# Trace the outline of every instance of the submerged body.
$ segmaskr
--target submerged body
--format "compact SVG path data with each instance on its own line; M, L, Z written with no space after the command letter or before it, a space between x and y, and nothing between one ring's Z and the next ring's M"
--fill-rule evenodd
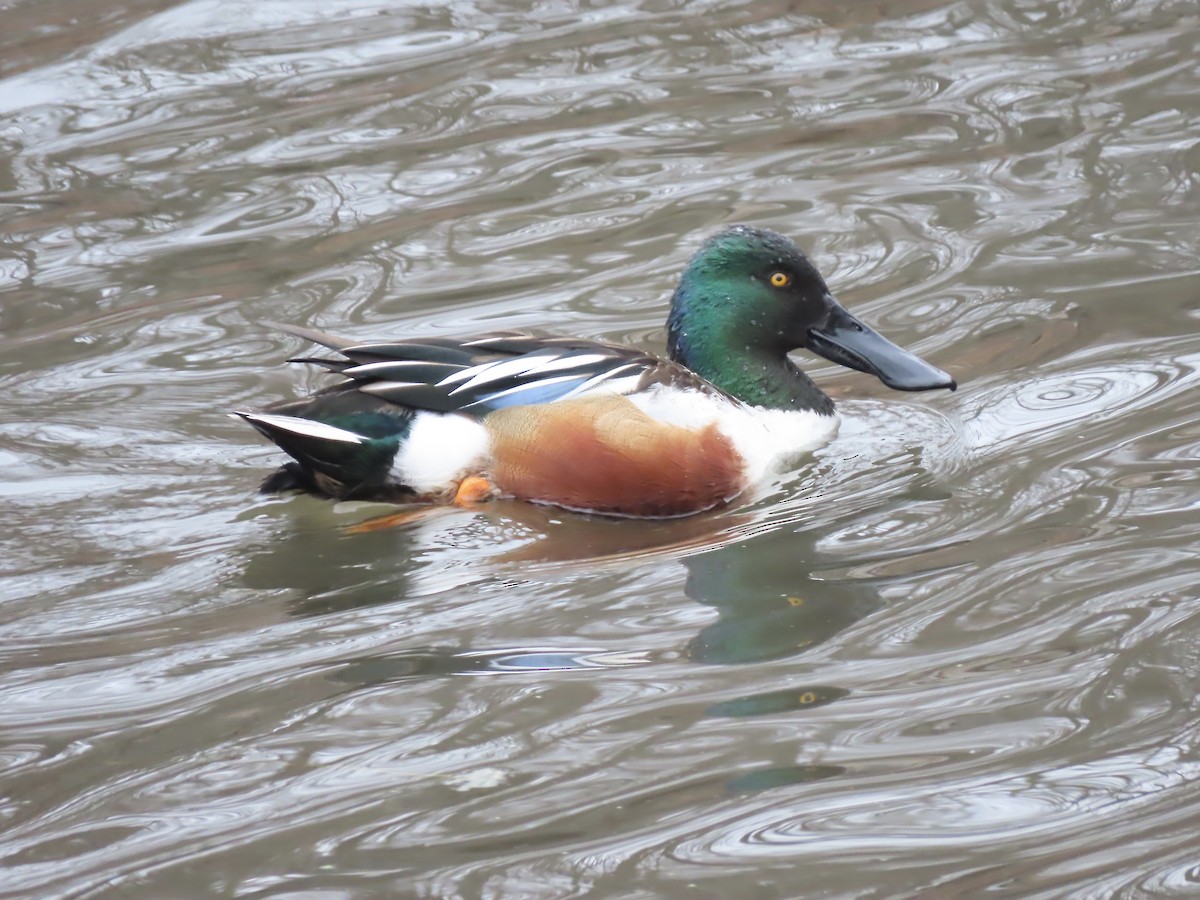
M832 403L786 355L802 346L850 367L870 372L900 390L955 387L952 378L882 338L837 304L814 267L789 239L769 231L734 225L713 238L691 259L674 294L668 328L669 360L613 344L505 333L458 341L442 339L359 344L300 328L278 327L339 352L341 359L302 359L345 376L346 380L312 397L276 405L263 412L237 413L295 459L264 482L264 491L296 489L338 499L377 499L398 502L442 502L503 496L611 515L654 517L686 515L725 503L762 479L831 439L838 426Z

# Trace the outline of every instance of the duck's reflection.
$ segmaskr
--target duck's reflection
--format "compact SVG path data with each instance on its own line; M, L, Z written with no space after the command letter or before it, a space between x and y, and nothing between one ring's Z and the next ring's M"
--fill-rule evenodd
M427 645L339 660L321 673L328 687L338 693L415 680L466 675L531 674L692 663L727 667L781 660L806 653L882 607L879 579L846 578L846 560L832 558L817 547L821 530L788 523L771 526L747 514L727 514L651 523L589 518L536 507L495 504L482 511L442 510L390 522L303 502L258 511L279 518L281 526L268 541L250 549L243 580L257 590L289 588L288 612L297 616L319 616L390 603L445 589L458 578L465 589L479 580L478 553L488 546L487 569L532 571L558 578L656 560L684 568L683 594L717 611L714 619L673 651L603 647L512 646L493 648ZM733 696L679 710L696 721L803 715L849 696L846 688L797 676L772 677L770 690ZM837 765L790 763L784 743L770 751L746 747L757 766L735 769L714 781L723 792L773 790L838 776L846 771Z
M290 532L251 552L243 574L247 584L258 589L289 587L299 592L288 603L292 615L313 616L382 604L424 593L419 584L430 577L411 561L443 557L429 552L440 541L450 555L466 535L492 538L488 561L504 568L535 566L548 573L626 564L644 558L675 559L687 570L682 589L689 598L717 610L718 617L666 657L716 665L748 664L791 657L816 647L883 605L874 582L831 575L834 560L824 559L817 548L818 532L789 525L765 528L746 514L727 514L650 523L584 517L522 504L493 504L483 511L439 510L396 522L331 513L301 501L301 509L276 510ZM394 680L464 673L569 670L648 664L665 658L661 651L528 647L484 649L427 646L349 661L336 680L366 685ZM827 685L810 685L735 699L711 707L712 716L746 716L812 708L838 700L846 691ZM478 577L477 565L457 568L461 578ZM480 540L471 552L476 555L489 541ZM345 578L351 566L360 577Z
M318 616L387 604L409 594L409 561L420 548L419 535L399 528L388 533L350 534L345 527L345 516L340 516L327 504L312 502L307 497L263 503L253 514L274 521L267 538L246 548L241 580L246 587L269 594L287 594L287 613L298 616Z
M873 583L822 577L822 561L815 547L816 533L783 528L683 559L688 572L684 590L688 597L717 609L720 618L687 643L689 657L699 662L723 664L759 662L787 657L819 645L883 605Z

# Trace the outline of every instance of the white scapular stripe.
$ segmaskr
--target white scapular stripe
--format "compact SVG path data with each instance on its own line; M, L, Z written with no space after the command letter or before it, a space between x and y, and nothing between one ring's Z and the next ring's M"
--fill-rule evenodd
M430 366L430 362L415 360L400 360L369 363L349 367L341 373L357 378L371 376L379 372L389 372L394 373L407 367L417 368ZM460 369L468 368L460 365Z
M558 358L558 354L554 353L536 352L512 359L476 366L451 375L439 382L439 386L446 386L465 379L464 383L455 388L451 394L480 385L512 376L525 374L548 362Z
M640 382L643 368L640 364L630 363L605 371L593 377L561 398L582 396L597 389L602 387L605 393L629 394L636 390ZM638 374L621 378L617 377L630 370L634 370Z
M486 395L485 400L490 401L518 394L525 391L536 391L546 386L575 380L579 376L573 375L563 375L550 378L542 378L536 381L524 384Z
M421 387L428 386L423 382L406 382L390 380L388 381L376 381L357 385L357 390L363 393L375 395L385 395L390 392L399 389Z
M560 370L567 370L581 368L597 363L616 358L610 354L595 353L582 355L558 357L550 360L529 370L528 374L536 374L547 373Z

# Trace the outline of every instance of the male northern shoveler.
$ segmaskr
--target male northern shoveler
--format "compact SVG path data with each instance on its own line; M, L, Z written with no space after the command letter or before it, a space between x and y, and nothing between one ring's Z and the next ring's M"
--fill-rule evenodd
M340 359L297 358L339 374L347 379L313 396L272 406L263 411L237 413L294 459L264 481L263 491L302 490L330 498L411 502L470 501L506 496L583 511L638 517L664 517L695 513L729 501L774 470L830 440L838 427L833 403L786 355L801 347L847 367L875 375L892 388L909 391L957 387L952 377L880 336L838 304L815 267L791 240L773 231L740 225L726 228L704 244L688 263L673 296L668 322L668 359L610 343L507 332L460 340L440 338L360 343L297 327L276 326L340 353Z

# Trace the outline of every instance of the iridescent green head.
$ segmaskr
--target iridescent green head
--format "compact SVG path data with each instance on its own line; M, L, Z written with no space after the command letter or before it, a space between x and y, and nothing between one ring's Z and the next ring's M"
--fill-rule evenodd
M811 410L832 415L833 403L786 355L802 347L850 368L874 374L890 387L910 391L957 387L951 377L882 337L849 313L833 297L820 273L793 241L773 231L736 224L710 238L689 261L674 295L668 322L668 347L671 357L742 401L772 409Z

